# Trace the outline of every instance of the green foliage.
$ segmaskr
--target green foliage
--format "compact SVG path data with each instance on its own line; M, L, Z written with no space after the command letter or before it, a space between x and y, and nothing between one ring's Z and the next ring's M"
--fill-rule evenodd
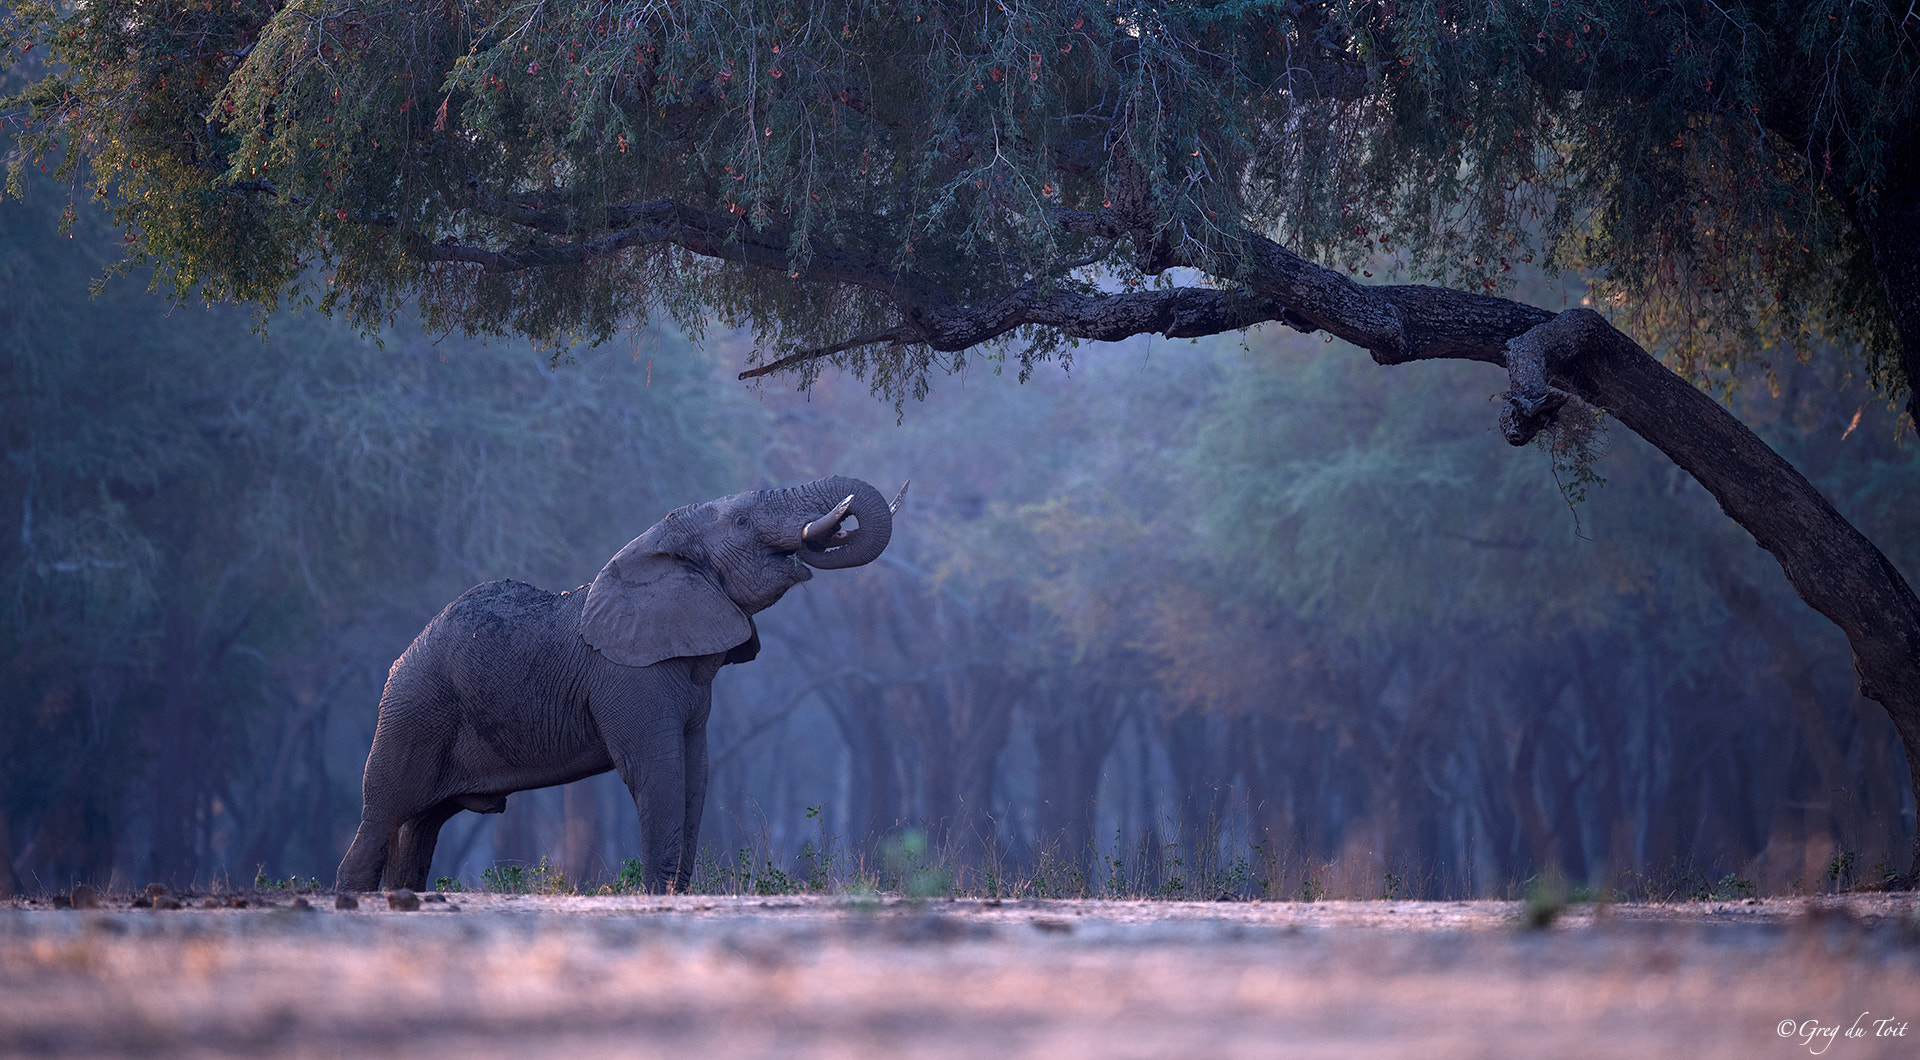
M459 893L467 890L464 884L458 877L444 876L436 877L433 889L438 892L449 893Z
M543 855L536 864L529 866L511 863L495 863L482 871L482 891L509 894L573 894L575 890L558 866L554 865Z
M1549 871L1525 882L1525 905L1522 916L1522 922L1529 930L1545 930L1555 923L1568 904L1568 891L1565 879L1556 871Z
M640 859L628 858L622 861L620 868L610 886L615 893L637 893L645 890L645 881L644 864Z
M909 898L928 898L950 895L953 890L952 868L931 862L926 832L918 829L907 829L888 840L881 848L885 879L896 886L900 893Z
M824 893L830 891L843 871L841 844L827 832L827 823L823 815L824 803L805 808L805 819L817 822L818 835L803 842L797 858L804 890L815 893Z
M1837 850L1826 866L1822 876L1822 883L1836 892L1848 889L1856 882L1859 857L1857 851L1847 850Z
M1706 900L1729 901L1745 898L1754 898L1758 890L1752 881L1733 873L1727 873L1714 883L1710 891L1701 897Z
M1239 1L1151 6L922 0L764 0L726 5L469 4L456 15L401 2L35 3L16 4L0 24L0 44L46 74L23 93L22 167L53 162L114 202L137 261L158 263L172 291L261 301L314 299L371 328L418 300L429 328L595 343L662 312L691 331L707 317L755 327L763 358L890 329L908 305L979 304L1024 285L1092 290L1092 267L1125 286L1155 281L1157 254L1174 245L1227 286L1245 280L1237 244L1245 232L1276 232L1295 249L1360 272L1376 267L1494 292L1530 261L1596 270L1610 304L1634 307L1633 325L1698 374L1738 365L1768 341L1820 333L1858 347L1883 390L1902 385L1886 301L1860 230L1886 195L1906 196L1918 50L1915 24L1894 0L1696 4L1667 0L1515 0L1499 4ZM853 349L836 358L890 394L923 393L931 373L962 367L964 354L901 342ZM1061 209L1114 216L1131 238L1109 242L1059 225ZM1060 348L1060 336L1024 329L1009 336L1023 373Z
M303 879L293 876L282 878L270 876L263 872L256 875L252 885L258 890L291 890L314 891L321 889L322 885L318 878Z
M1305 902L1312 902L1317 901L1326 896L1326 887L1310 872L1303 876L1298 895L1299 900Z
M1595 470L1594 463L1607 453L1606 414L1571 398L1567 405L1562 407L1554 423L1535 437L1534 444L1550 453L1555 483L1572 511L1587 500L1589 488L1603 487L1607 480Z

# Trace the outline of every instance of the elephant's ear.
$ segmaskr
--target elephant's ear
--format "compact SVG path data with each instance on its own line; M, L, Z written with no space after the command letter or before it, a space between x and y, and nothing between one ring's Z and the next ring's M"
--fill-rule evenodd
M590 587L583 608L580 631L585 641L612 661L629 666L647 666L669 658L701 656L730 651L754 638L752 623L707 574L680 557L656 549L643 535L617 553L603 568Z

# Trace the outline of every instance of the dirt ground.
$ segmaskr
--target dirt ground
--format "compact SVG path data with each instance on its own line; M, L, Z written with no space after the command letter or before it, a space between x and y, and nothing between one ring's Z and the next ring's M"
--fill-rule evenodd
M1920 902L1912 895L1568 908L1547 930L1523 930L1518 903L863 900L830 897L446 896L413 912L390 911L383 895L363 896L358 911L336 911L331 895L310 895L303 910L285 893L253 896L247 908L131 909L123 896L84 912L14 899L0 906L0 1056L623 1057L673 1054L758 1057L1371 1057L1375 1056L1920 1057Z

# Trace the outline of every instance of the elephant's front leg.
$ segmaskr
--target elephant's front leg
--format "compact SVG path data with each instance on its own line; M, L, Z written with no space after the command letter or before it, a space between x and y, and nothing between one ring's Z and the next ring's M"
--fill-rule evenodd
M706 711L701 710L696 724L690 725L686 735L686 780L681 861L674 888L682 892L690 891L698 848L698 839L707 788L709 767L706 726Z
M691 862L691 853L687 851L684 809L687 799L686 770L682 750L676 745L670 753L656 755L640 763L635 771L621 770L634 799L639 819L645 888L650 893L666 893L685 890L682 861Z
M698 796L690 789L688 723L698 717L703 732L708 691L670 661L645 668L621 668L624 680L599 698L592 710L616 770L633 796L639 823L645 888L653 894L684 888L690 880L694 855L688 823L690 801L703 800L706 764L704 742L700 743Z

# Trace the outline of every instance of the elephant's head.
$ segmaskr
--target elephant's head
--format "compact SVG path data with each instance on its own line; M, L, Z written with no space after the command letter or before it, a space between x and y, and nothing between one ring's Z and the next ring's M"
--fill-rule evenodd
M862 565L878 558L890 539L892 510L878 491L863 481L837 476L797 486L744 493L677 509L619 551L603 568L588 591L580 631L587 642L616 663L644 667L668 658L730 653L730 662L751 659L757 650L757 636L749 616L776 603L788 588L811 577L810 568L833 569Z

